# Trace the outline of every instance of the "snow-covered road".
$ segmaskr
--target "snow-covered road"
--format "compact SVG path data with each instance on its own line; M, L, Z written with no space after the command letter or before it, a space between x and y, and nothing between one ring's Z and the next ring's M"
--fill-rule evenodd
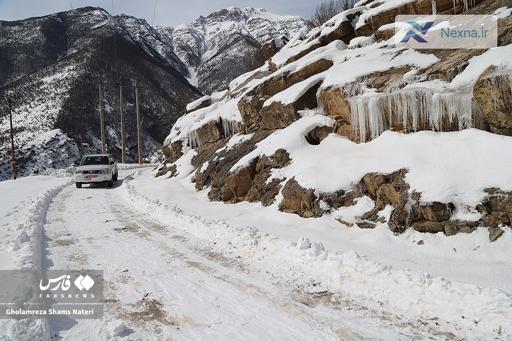
M2 268L27 267L59 270L90 269L103 270L105 279L105 314L100 320L53 319L34 325L6 320L0 321L0 334L18 339L24 331L26 340L51 337L68 340L109 340L113 339L142 340L267 340L434 339L506 337L512 317L511 297L501 290L454 282L404 269L383 266L352 252L330 253L320 244L304 239L296 243L249 227L238 227L188 211L169 201L164 202L146 196L150 185L153 192L167 190L158 181L149 182L151 172L127 169L120 172L120 182L112 189L96 187L77 189L63 177L31 177L0 184L1 191L17 193L0 213L3 225L8 226L2 240ZM22 225L33 226L22 239L15 235L24 232ZM41 194L33 198L29 188ZM178 199L189 194L172 193ZM12 229L22 218L26 221Z
M433 331L421 324L394 322L392 315L358 306L323 290L307 293L293 282L283 283L273 277L271 273L252 272L250 259L232 258L203 245L181 229L177 229L172 222L165 224L158 223L148 214L137 210L123 199L119 185L116 189L88 188L78 190L71 186L66 187L54 199L49 208L45 227L46 243L46 257L44 264L47 269L103 269L105 274L106 311L103 320L57 320L50 323L51 334L71 340L88 339L108 339L130 335L130 339L153 337L163 339L219 339L314 340L378 338L391 338L427 335Z

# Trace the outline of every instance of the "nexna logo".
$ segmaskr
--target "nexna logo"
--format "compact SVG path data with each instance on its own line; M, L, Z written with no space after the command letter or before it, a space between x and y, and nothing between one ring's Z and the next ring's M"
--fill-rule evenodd
M402 39L401 42L403 43L407 43L411 38L415 40L420 43L427 43L427 41L424 37L430 28L433 26L434 22L432 21L426 22L425 24L421 24L416 21L408 21L407 24L411 26L413 30L409 30Z

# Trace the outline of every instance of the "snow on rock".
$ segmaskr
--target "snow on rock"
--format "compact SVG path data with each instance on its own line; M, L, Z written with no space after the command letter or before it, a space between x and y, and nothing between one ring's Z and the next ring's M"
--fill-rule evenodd
M336 57L346 60L336 65L330 69L322 86L324 88L335 86L341 86L347 83L356 81L359 77L379 71L383 71L402 66L407 65L415 66L417 68L425 68L440 60L432 54L427 54L411 49L406 49L386 48L384 43L377 43L379 44L366 46L360 49L355 49L345 50Z
M422 200L426 202L453 202L477 205L485 195L484 189L494 187L512 191L512 176L508 170L512 165L512 138L472 129L449 133L420 132L412 134L404 134L393 132L386 132L371 142L364 144L357 144L345 138L331 134L317 146L308 144L304 137L305 133L316 126L331 125L333 121L327 117L318 115L300 119L286 128L277 131L256 145L256 149L246 155L232 167L231 172L246 165L257 156L264 155L271 156L279 147L287 150L293 162L288 166L275 172L276 177L294 178L305 188L313 188L321 192L334 192L341 189L349 190L353 184L358 183L365 174L373 172L387 174L403 168L408 169L406 180L411 186L411 190L422 194ZM500 154L487 152L500 150ZM334 169L337 176L331 176Z
M288 151L289 153L298 152L307 146L308 144L304 137L309 131L318 126L330 126L334 124L333 120L325 116L319 115L314 115L316 116L306 117L301 119L293 123L288 127L273 133L267 138L256 145L256 149L243 157L232 167L230 171L233 172L240 168L248 165L250 161L259 156L264 155L269 156L275 153L278 149L282 148Z
M229 99L229 100L212 104L212 106L197 110L181 117L175 124L170 134L165 140L164 145L165 146L174 141L179 140L195 139L193 132L207 123L213 121L222 120L226 122L225 129L229 129L229 122L241 122L241 116L237 106L237 101L233 99Z
M359 217L365 213L373 209L375 205L372 199L368 196L364 196L357 199L355 205L347 207L342 207L337 210L333 213L333 217L341 219L345 222L352 223L357 223L358 221L357 217Z
M211 96L207 95L200 98L193 102L189 103L186 107L187 112L189 112L189 113L195 110L199 109L199 107L203 107L208 106L211 104Z
M325 74L321 73L307 79L303 81L293 85L287 89L277 94L266 101L263 105L263 107L269 106L275 102L279 102L286 105L296 102L300 98L309 90L323 81Z

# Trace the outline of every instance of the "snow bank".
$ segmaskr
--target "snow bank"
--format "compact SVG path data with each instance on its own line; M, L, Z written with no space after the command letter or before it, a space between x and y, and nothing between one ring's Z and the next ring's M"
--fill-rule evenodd
M392 311L412 319L438 319L446 321L464 337L471 339L488 338L494 336L499 327L506 336L512 329L512 297L500 290L480 287L451 281L447 279L405 269L398 269L378 263L353 251L333 252L326 251L323 244L312 238L302 237L293 243L262 232L253 227L236 227L221 220L208 220L203 216L186 214L175 201L162 201L142 195L135 186L136 180L130 180L123 184L125 198L141 211L150 212L155 219L164 222L172 221L183 232L210 243L211 247L229 257L250 257L252 270L270 272L276 279L297 281L307 288L312 283L328 291L338 293L342 297L362 303L367 307ZM375 231L385 230L390 234L386 226L379 225Z
M43 269L43 227L45 223L47 210L52 200L68 183L68 179L45 176L38 176L0 182L0 192L3 194L0 207L0 241L1 245L0 252L0 264L2 269L24 269L39 270ZM26 319L17 321L9 320L0 320L0 338L17 339L45 340L50 338L49 326L47 320Z

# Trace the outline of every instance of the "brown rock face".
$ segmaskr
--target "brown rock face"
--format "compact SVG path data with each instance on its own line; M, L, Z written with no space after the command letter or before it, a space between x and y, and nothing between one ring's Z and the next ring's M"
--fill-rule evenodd
M229 175L225 180L225 183L223 191L224 195L223 196L223 201L232 201L236 202L244 200L245 197L249 191L252 186L253 180L256 174L256 166L257 160L253 160L249 166L240 169L234 173Z
M439 222L427 221L417 221L412 224L413 229L419 232L427 233L431 233L444 232L444 228L443 224Z
M320 59L289 75L286 80L288 87L311 77L312 76L318 74L327 70L333 66L332 60Z
M354 141L359 141L359 135L357 131L352 128L351 121L351 111L347 96L344 93L341 88L333 87L331 88L323 89L319 94L319 106L323 108L324 113L334 119L336 123L334 130L338 135L344 136Z
M249 140L239 144L228 150L223 150L217 153L217 150L223 146L225 142L220 141L208 147L206 146L196 149L197 155L193 158L192 163L197 170L194 177L196 184L196 188L199 190L211 185L211 189L208 195L211 201L223 201L223 196L222 192L224 187L226 178L230 175L230 170L242 157L250 152L255 148L255 144L259 142L269 135L270 132L260 131L255 133L253 137ZM208 163L207 167L202 168L207 161Z
M351 23L350 17L349 20L341 22L332 32L319 38L320 44L323 46L325 46L336 40L341 40L347 44L356 36L354 29Z
M223 131L221 123L215 120L214 121L210 121L205 124L196 130L193 134L195 134L198 140L190 143L192 148L195 148L203 144L213 143L223 139Z
M298 111L305 109L312 109L317 107L317 99L316 94L320 85L319 83L312 87L304 94L294 102L286 105L279 102L274 102L270 105L261 109L259 113L259 127L262 129L267 129L271 130L284 128L300 118Z
M501 228L497 227L494 227L489 229L489 238L490 242L494 242L495 241L502 236L504 232Z
M495 68L490 68L483 73L476 83L473 90L474 99L482 112L483 118L488 127L491 132L506 135L512 135L512 73L502 74L496 72Z
M301 51L295 55L289 58L285 63L285 65L292 63L300 59L311 52L322 46L323 45L319 42L317 43L311 44L309 47Z
M158 167L157 172L154 177L158 177L163 176L169 173L171 174L168 176L172 177L176 175L177 173L177 168L175 164L165 163Z
M435 202L433 203L419 206L420 212L424 219L434 222L439 222L449 220L451 216L453 208L451 205Z
M308 143L312 145L319 145L329 134L333 132L333 131L332 127L327 126L324 126L320 127L316 127L308 133L305 137Z
M300 186L296 180L293 178L287 181L281 192L283 196L283 199L279 206L279 209L284 212L295 213L305 218L318 217L323 213L317 203L317 199L313 189L306 189Z
M289 41L286 37L283 36L276 39L273 39L263 44L261 48L261 53L263 57L267 60L273 57L281 48L283 46ZM278 44L275 43L278 42Z
M248 93L245 97L241 99L238 105L244 124L248 131L254 131L258 129L273 129L284 128L294 121L299 118L297 111L306 108L311 108L317 107L316 92L320 84L314 86L294 103L287 105L276 103L262 109L264 102L268 99L276 94L285 90L291 86L326 70L334 64L330 60L321 59L310 64L298 71L290 74L280 74L266 81Z
M174 162L180 158L183 154L182 150L183 146L182 142L183 141L179 140L170 144L163 148L162 147L162 152L166 158L166 161L170 162Z
M264 207L272 204L279 191L281 188L281 184L284 179L272 179L269 184L267 182L272 169L279 169L284 167L289 164L290 161L288 152L283 149L279 149L271 157L264 156L260 157L256 165L256 174L253 180L252 186L245 199L250 202L255 202L260 201Z
M272 156L262 156L253 160L249 165L230 173L231 168L244 156L253 150L256 144L268 136L273 131L258 130L251 139L243 142L229 149L218 149L225 145L225 140L199 146L196 150L197 154L192 161L193 166L197 169L194 178L196 189L200 190L209 186L210 190L208 194L209 200L235 203L243 201L260 202L264 205L272 204L281 187L282 179L275 179L266 183L271 174L272 169L281 168L287 165L290 161L288 153L282 149L277 150Z
M479 210L484 216L481 221L484 226L493 227L497 227L505 225L510 226L512 225L512 192L506 192L495 189L488 189L487 191L489 195L479 208Z
M372 198L376 198L378 189L385 183L386 183L387 179L386 175L378 173L368 173L363 177L362 181L365 186L366 189Z

